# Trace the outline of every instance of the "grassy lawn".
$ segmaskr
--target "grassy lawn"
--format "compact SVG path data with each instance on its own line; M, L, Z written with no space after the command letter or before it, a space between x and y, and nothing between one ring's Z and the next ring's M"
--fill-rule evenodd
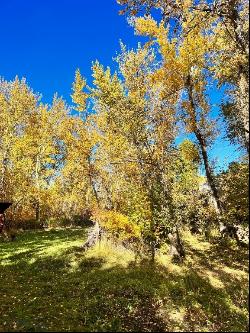
M106 242L83 254L79 248L86 236L86 231L79 229L66 229L37 232L26 232L20 235L15 242L0 242L0 331L137 331L149 332L166 331L247 331L248 317L248 257L247 250L239 250L211 244L190 235L184 240L187 250L187 261L180 266L172 264L168 255L159 255L154 268L146 261L135 260L133 253L114 247Z

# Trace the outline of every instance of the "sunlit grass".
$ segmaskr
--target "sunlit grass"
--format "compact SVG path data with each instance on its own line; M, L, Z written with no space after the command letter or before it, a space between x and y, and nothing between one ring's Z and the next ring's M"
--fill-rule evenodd
M87 252L85 257L90 259L99 257L97 258L103 259L104 262L101 268L102 269L108 269L114 267L118 265L125 268L129 266L129 264L130 264L135 261L135 255L132 251L128 250L123 247L119 246L115 246L111 241L105 239L100 243L99 243L94 247Z
M0 317L0 331L156 331L247 331L248 315L248 254L246 250L229 249L217 244L210 244L202 238L185 233L184 240L187 253L187 259L180 265L172 263L167 251L157 254L157 261L154 266L148 260L136 258L134 253L108 241L103 241L84 254L80 248L86 237L86 230L68 230L53 230L41 232L26 232L20 235L16 242L0 242Z

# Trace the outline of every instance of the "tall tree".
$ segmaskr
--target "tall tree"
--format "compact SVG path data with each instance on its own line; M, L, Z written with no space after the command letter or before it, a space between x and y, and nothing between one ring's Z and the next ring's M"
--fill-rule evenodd
M249 73L248 67L249 51L249 25L248 21L249 13L249 5L247 0L235 0L225 1L221 0L211 1L200 1L186 0L182 1L148 0L117 0L124 8L120 13L127 13L132 16L142 13L148 14L155 9L160 10L162 19L165 25L171 27L169 36L176 36L181 39L189 35L198 26L210 32L210 38L214 41L210 56L210 60L214 65L211 70L222 84L231 84L231 100L227 102L223 110L224 115L228 123L229 135L231 138L236 136L248 151L249 149Z
M151 18L138 18L135 22L135 26L137 33L149 36L154 39L159 47L162 58L162 64L158 71L154 74L153 79L158 81L158 84L164 87L164 93L166 97L175 96L176 100L174 104L177 109L180 105L183 113L186 130L194 134L200 147L201 155L204 163L207 179L212 191L219 215L222 215L223 209L219 197L212 168L209 161L207 147L213 142L214 136L213 121L209 118L210 107L206 95L206 87L208 83L206 79L204 71L206 64L206 54L210 47L209 36L203 34L198 25L181 41L175 39L171 41L167 38L169 29L164 27L164 21L158 25L156 21ZM188 19L194 21L194 16Z
M147 235L151 248L152 259L154 259L157 239L157 233L162 223L175 225L174 211L172 201L171 163L174 156L174 151L173 147L176 127L175 122L175 109L170 100L165 99L158 82L154 85L151 77L155 71L155 57L152 49L138 47L137 51L128 51L122 45L122 53L117 59L119 67L119 79L118 74L111 75L110 69L105 70L98 62L93 66L94 86L92 93L95 102L95 109L98 115L96 124L99 137L98 148L95 154L101 177L99 181L99 188L107 189L106 193L110 208L119 208L124 214L131 214L131 207L134 211L132 214L135 218L135 207L133 208L127 204L117 203L117 193L122 193L129 202L136 202L135 196L140 192L145 203L144 216L144 231ZM131 186L127 185L132 181L136 186L132 193L128 193L126 187L131 190Z

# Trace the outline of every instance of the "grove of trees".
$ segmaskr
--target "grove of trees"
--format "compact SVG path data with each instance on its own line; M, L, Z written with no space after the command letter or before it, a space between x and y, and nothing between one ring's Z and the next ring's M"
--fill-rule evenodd
M42 103L40 96L31 89L24 79L16 78L12 81L0 80L0 201L13 201L8 218L15 227L36 226L80 223L87 214L110 236L124 243L142 244L153 260L157 249L168 240L172 246L172 254L183 257L185 253L181 240L181 230L188 227L194 232L208 233L211 228L216 228L221 232L233 230L233 235L240 245L237 226L246 227L248 222L248 174L249 128L248 16L249 12L248 1L242 0L215 1L169 0L119 0L122 14L126 14L137 35L146 36L145 42L132 51L121 43L121 50L115 61L116 72L97 62L93 63L92 70L93 82L86 82L81 72L77 69L72 87L72 105L68 105L56 94L51 105ZM221 104L221 116L229 140L241 147L242 159L231 164L225 172L215 173L216 166L210 158L210 149L222 132L221 121L211 115L213 107L209 92L212 88L220 90L224 94ZM177 139L181 136L187 136L180 144ZM202 165L205 173L200 172Z

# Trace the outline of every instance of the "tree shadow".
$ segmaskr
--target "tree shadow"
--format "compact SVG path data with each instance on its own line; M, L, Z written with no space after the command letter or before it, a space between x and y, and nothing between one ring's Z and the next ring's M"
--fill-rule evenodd
M224 288L217 288L212 285L207 277L201 275L200 270L195 267L188 268L184 266L180 271L170 271L168 267L157 264L153 265L147 260L132 262L126 267L114 264L108 268L106 259L95 256L88 257L76 247L68 249L55 258L51 256L39 258L34 262L25 259L33 257L38 249L31 247L24 260L19 259L21 254L11 257L12 264L1 266L0 277L0 312L3 314L0 319L0 331L70 331L93 332L133 332L202 331L247 331L248 314L242 310L229 286L229 280ZM199 267L212 268L208 261L208 255L214 256L214 248L204 253L197 252L193 253L197 258ZM225 282L230 276L224 276ZM211 266L216 271L216 264Z

